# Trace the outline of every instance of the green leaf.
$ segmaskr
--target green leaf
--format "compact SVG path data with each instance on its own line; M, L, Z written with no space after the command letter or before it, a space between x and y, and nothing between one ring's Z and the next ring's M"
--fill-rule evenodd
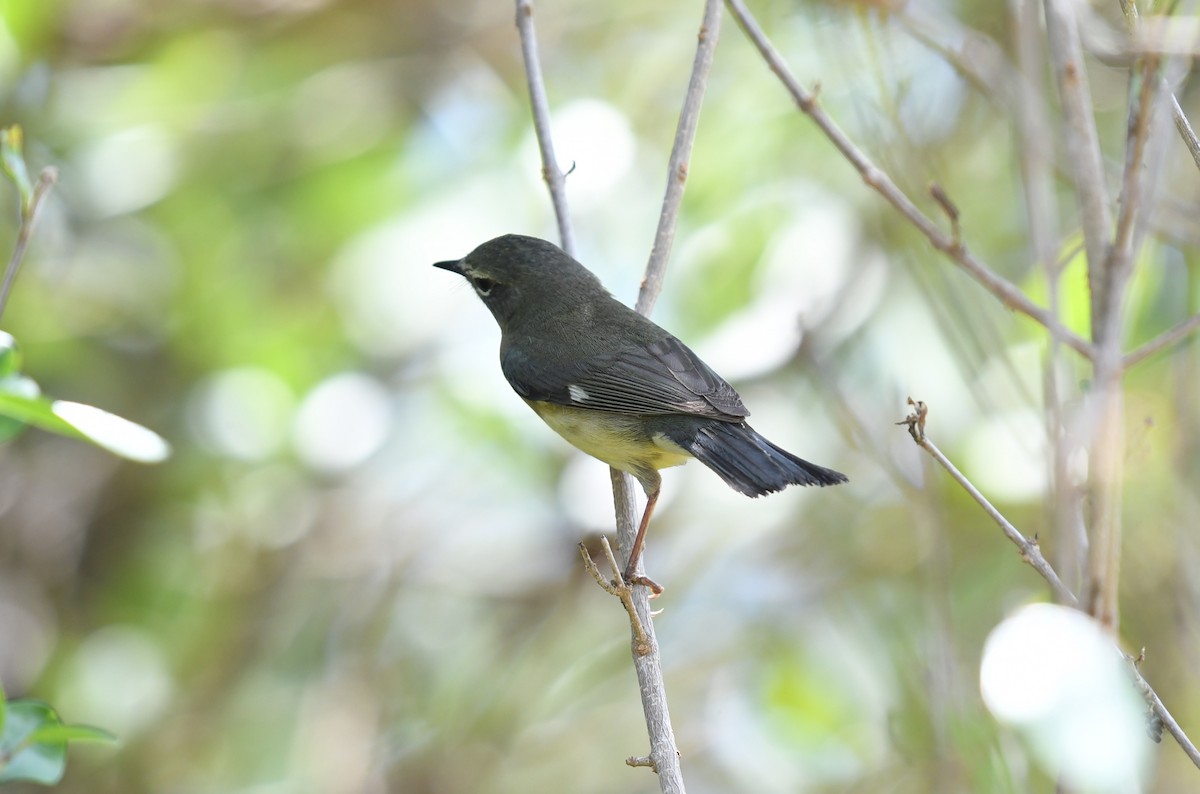
M0 684L0 736L3 735L6 719L7 705L7 699L1 682Z
M170 455L170 446L163 438L148 429L98 408L70 401L54 400L41 396L37 384L27 377L18 375L0 379L0 416L56 433L88 441L128 459L145 463L158 463ZM5 438L0 425L0 439Z
M53 785L60 781L65 769L66 741L36 742L33 738L40 729L61 725L61 720L51 707L42 702L29 700L19 700L8 703L7 717L4 729L0 736L0 761L7 761L0 769L0 783L21 780Z
M95 407L70 401L56 400L51 405L51 410L56 418L71 427L89 441L127 459L145 463L158 463L170 456L171 449L167 441L147 428Z
M45 725L35 731L28 740L34 743L93 742L109 744L113 744L118 741L117 737L104 729L92 726L77 724L60 724L54 725Z
M83 437L74 427L56 415L53 410L53 402L40 394L40 387L31 379L21 374L0 379L0 416L8 417L24 424L35 426L58 433L78 437Z

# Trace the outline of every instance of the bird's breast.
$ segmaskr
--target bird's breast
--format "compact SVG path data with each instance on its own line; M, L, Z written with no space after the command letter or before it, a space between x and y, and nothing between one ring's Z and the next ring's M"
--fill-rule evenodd
M692 455L659 434L651 434L646 430L644 417L560 405L555 403L526 400L527 404L556 432L575 447L617 469L639 476L639 472L684 464Z

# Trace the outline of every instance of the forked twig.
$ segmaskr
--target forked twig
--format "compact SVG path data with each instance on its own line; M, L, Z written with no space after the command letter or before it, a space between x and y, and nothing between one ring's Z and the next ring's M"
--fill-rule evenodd
M591 557L585 543L579 542L578 547L585 567L595 580L605 591L619 599L628 613L634 637L633 650L639 656L645 656L651 651L651 644L638 615L633 599L633 588L623 580L621 567L617 561L606 536L602 536L601 541L605 554L616 579L608 579L604 577Z

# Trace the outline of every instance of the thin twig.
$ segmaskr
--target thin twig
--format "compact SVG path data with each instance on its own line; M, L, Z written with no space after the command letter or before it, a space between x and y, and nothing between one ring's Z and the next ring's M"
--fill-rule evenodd
M649 316L662 286L666 268L674 238L678 215L687 178L691 153L706 85L720 31L722 8L720 0L706 0L704 15L698 35L698 43L685 99L680 113L669 163L666 189L654 240L635 308L641 314Z
M633 602L632 589L623 579L622 570L618 563L607 538L602 535L601 542L611 570L615 573L615 579L608 579L603 576L588 552L586 545L581 541L578 546L586 568L596 582L607 592L620 600L628 613L634 637L634 653L644 657L650 650L650 644Z
M1200 769L1200 752L1187 735L1163 703L1155 691L1142 675L1136 662L1132 660L1131 667L1136 685L1153 712L1163 725L1184 751L1196 767Z
M27 206L23 201L20 211L18 232L14 248L5 272L3 283L0 287L0 316L2 316L31 237L39 211L45 199L58 179L57 169L50 167L42 169Z
M565 175L559 165L554 152L550 121L549 106L539 60L536 34L533 17L534 12L532 0L516 0L516 20L530 95L530 102L542 163L542 173L549 190L558 225L562 250L575 257L576 249L573 228L569 215L565 187Z
M1200 314L1196 314L1182 321L1170 329L1126 355L1122 361L1122 368L1126 370L1154 355L1164 349L1172 346L1181 341L1200 328Z
M1065 327L1048 311L1032 302L1020 289L987 266L951 235L947 235L900 190L888 174L873 163L821 108L814 94L800 84L754 18L740 0L726 0L726 5L773 72L777 75L801 111L807 115L860 174L864 182L891 204L923 234L935 249L944 253L1007 307L1029 317L1047 328L1051 334L1089 360L1093 356L1092 345Z
M1007 538L1019 548L1022 558L1041 575L1061 602L1073 607L1078 607L1077 598L1061 581L1053 568L1042 555L1037 539L1030 540L1014 527L954 465L926 435L924 429L927 413L926 403L909 399L909 403L915 408L906 419L898 424L907 425L910 433L916 443L928 452L984 510L1002 530Z
M1077 609L1082 608L1075 594L1062 583L1056 571L1042 555L1036 537L1030 541L1008 521L926 436L924 429L929 409L925 402L908 399L913 408L907 418L897 424L906 425L915 442L932 456L975 500L1020 550L1022 558L1040 574L1061 602ZM1157 694L1135 666L1134 671L1136 684L1153 712L1161 721L1195 765L1200 769L1200 752L1175 720Z

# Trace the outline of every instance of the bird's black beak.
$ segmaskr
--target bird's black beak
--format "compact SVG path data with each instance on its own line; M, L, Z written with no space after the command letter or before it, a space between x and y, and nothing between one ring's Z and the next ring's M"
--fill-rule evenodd
M433 266L439 268L462 275L466 274L462 266L462 260L455 260L451 261L434 262Z

